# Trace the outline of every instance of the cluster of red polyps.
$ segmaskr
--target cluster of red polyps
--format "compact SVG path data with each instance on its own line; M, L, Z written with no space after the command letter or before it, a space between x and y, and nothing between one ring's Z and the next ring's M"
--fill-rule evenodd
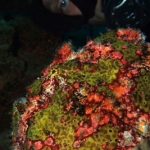
M148 64L145 66L144 62L142 64L133 62L134 63L129 64L128 61L123 58L123 54L112 47L111 43L104 44L100 43L96 43L93 41L89 41L85 47L81 51L76 53L72 52L70 44L67 43L62 46L56 55L54 60L51 65L42 71L43 75L42 78L44 79L42 85L41 91L39 95L34 97L30 94L30 90L27 98L29 102L28 106L19 121L20 125L18 131L18 138L15 139L16 145L20 143L24 143L26 139L26 133L28 126L28 120L32 117L34 113L41 109L48 107L50 103L51 98L55 92L55 86L56 84L61 87L63 91L67 92L66 98L68 103L64 110L68 112L74 108L74 102L72 98L73 94L77 95L78 101L77 102L79 107L80 105L84 106L83 113L86 116L87 120L81 121L75 130L75 140L73 144L73 148L77 148L81 147L83 142L90 136L101 129L102 126L109 124L111 124L119 129L118 132L118 140L116 144L116 150L129 150L134 147L140 142L142 138L149 138L150 134L149 133L150 113L145 112L136 107L131 97L132 90L136 89L134 78L140 75L141 68L149 67L149 60L146 56L144 60ZM117 79L110 83L98 83L92 86L88 84L88 80L81 84L78 80L74 81L73 86L62 77L67 78L67 75L63 75L59 74L57 76L53 75L48 75L52 67L56 65L60 65L70 60L75 59L77 63L83 64L86 63L97 64L99 58L119 60L122 64L117 74ZM142 36L139 31L133 30L129 28L127 29L119 29L117 32L118 39L126 40L135 42L135 44L142 40ZM49 147L53 150L60 150L60 145L55 143L54 137L52 135L47 137L45 141L38 140L34 141L29 140L28 143L29 147L33 146L32 147L37 150L41 150L44 145ZM107 88L113 92L113 97L109 96L104 92L100 92L97 90L99 86L103 86ZM102 148L105 150L110 150L108 147L110 143L102 144ZM141 58L143 54L141 50L137 50L135 53ZM96 72L96 68L92 68L91 73ZM83 68L74 68L79 71ZM76 110L72 113L77 116ZM126 50L127 46L126 46L121 47ZM63 122L63 119L60 121Z
M134 30L130 28L125 28L127 29L118 29L117 32L116 31L118 37L116 38L120 40L120 39L128 41L136 41L134 42L139 41L143 41L145 37L144 36L139 30Z
M51 149L54 150L59 150L60 149L60 145L59 144L55 144L55 141L53 135L51 135L47 137L44 141L40 140L34 140L36 141L28 140L27 139L28 149L32 148L36 150L40 150L46 146L49 147L53 148Z
M72 52L72 48L70 43L65 43L59 50L55 56L54 60L52 64L54 65L55 64L61 64L67 61L71 56Z

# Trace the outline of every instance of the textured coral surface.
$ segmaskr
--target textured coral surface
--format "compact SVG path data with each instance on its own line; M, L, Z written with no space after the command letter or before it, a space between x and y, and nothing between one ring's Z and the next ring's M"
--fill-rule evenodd
M110 31L94 40L89 41L84 47L77 52L74 52L70 43L65 43L58 51L53 61L49 66L42 70L42 76L34 81L28 88L26 99L22 99L15 102L13 108L13 132L14 142L13 144L14 150L18 150L22 149L27 150L31 149L38 150L72 150L76 149L83 150L130 150L138 145L142 140L150 137L149 129L150 119L150 107L149 103L150 91L150 44L144 42L144 35L139 31L128 28L126 29L119 29L115 31Z

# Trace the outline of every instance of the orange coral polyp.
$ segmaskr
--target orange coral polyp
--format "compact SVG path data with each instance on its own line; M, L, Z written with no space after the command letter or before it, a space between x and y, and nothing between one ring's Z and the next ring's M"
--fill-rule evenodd
M85 114L91 114L93 110L91 107L86 106L85 110Z
M108 124L109 120L110 120L110 116L108 115L106 115L102 118L101 119L99 122L100 127L101 125Z
M99 102L101 102L103 98L103 95L99 95L98 93L91 93L88 98L87 97L88 102L92 102L92 101L96 103Z
M117 98L119 98L124 95L128 93L130 90L130 89L125 86L120 86L122 85L113 84L115 85L109 85L109 88L113 91Z
M101 105L102 109L106 109L108 111L112 111L113 107L114 107L112 102L111 102L109 98L105 99L104 99Z
M58 64L62 64L63 63L70 58L70 57L73 52L72 53L72 48L70 44L71 43L65 43L58 51L56 55L55 56L53 63L52 62L53 65Z

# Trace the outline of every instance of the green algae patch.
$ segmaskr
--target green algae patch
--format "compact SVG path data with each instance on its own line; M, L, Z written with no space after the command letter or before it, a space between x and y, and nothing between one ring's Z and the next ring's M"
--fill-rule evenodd
M95 39L96 42L100 42L106 44L111 43L113 44L111 44L114 49L122 53L123 54L123 58L129 62L130 63L138 59L140 58L138 57L140 56L136 55L136 50L141 49L142 49L141 45L140 47L129 41L128 42L123 40L117 40L117 37L114 31L110 31L104 35L101 36Z
M31 90L31 94L34 95L38 95L40 93L43 79L41 78L42 79L38 79L33 82L28 88Z
M115 32L114 31L110 31L94 39L95 42L98 43L113 43L117 42L117 36Z
M31 121L30 119L31 124L29 128L28 129L27 133L27 137L32 140L45 140L47 136L47 132L54 133L54 134L58 134L59 130L59 125L54 125L54 122L58 122L58 124L60 124L60 120L62 116L62 111L60 110L62 110L59 106L58 104L54 103L55 104L51 105L47 108L39 111L35 113L32 119Z
M94 150L102 150L102 146L106 144L107 143L109 143L108 146L109 149L116 149L116 144L118 140L118 128L114 127L110 124L107 125L102 127L101 127L98 132L93 134L91 137L87 138L87 139L83 145L89 145L89 146L92 150L92 147L96 147L95 148Z
M30 119L30 122L34 122L36 123L31 123L30 127L28 129L27 134L27 138L29 138L31 140L45 140L47 136L47 134L53 134L55 138L56 143L60 143L62 145L62 149L65 148L65 144L67 144L67 146L71 148L73 143L74 137L74 130L75 128L78 124L84 117L78 116L74 116L68 113L64 114L64 113L62 110L62 106L57 103L54 103L54 104L45 109L35 113L33 117L32 121Z
M136 50L140 49L138 48L140 47L134 44L129 42L129 43L124 42L126 41L121 40L119 41L115 42L117 43L112 44L112 47L117 50L121 52L123 54L123 58L129 62L130 63L138 59L139 57L140 56L136 55ZM124 48L125 45L126 48Z
M147 69L142 69L141 74L141 76L140 76L135 79L136 83L136 87L135 91L132 92L133 97L132 98L132 99L138 107L146 112L149 112L150 110L150 72L148 71L145 70Z
M71 84L75 81L82 82L86 82L92 86L96 84L98 82L103 82L110 83L117 78L116 77L116 76L119 70L119 69L122 65L120 61L119 60L115 60L108 58L110 59L99 59L98 64L92 65L94 64L87 63L83 64L83 65L79 63L79 64L74 61L68 62L64 64L59 66L59 69L57 66L56 69L58 70L59 74L66 74L67 76L67 82L71 83ZM79 68L81 70L76 70Z
M97 90L98 90L99 93L104 93L109 97L114 97L114 95L112 91L106 86L102 85L104 86L99 86Z
M31 124L27 132L27 137L31 140L45 140L47 136L47 134L53 134L55 138L56 143L58 143L61 145L61 149L67 150L74 149L76 148L72 148L73 142L75 140L74 133L75 128L81 121L85 119L85 117L78 116L74 116L68 113L63 113L61 106L55 103L54 104L45 109L38 112L34 114L32 122L35 122L35 124ZM118 138L117 133L118 133L118 129L109 124L99 129L99 131L95 133L90 137L86 139L85 143L83 143L82 147L78 148L80 150L84 150L91 149L96 150L99 149L101 150L102 145L108 142L109 144L109 148L114 149L116 148L116 143ZM64 122L60 122L63 118ZM94 145L94 149L93 148Z

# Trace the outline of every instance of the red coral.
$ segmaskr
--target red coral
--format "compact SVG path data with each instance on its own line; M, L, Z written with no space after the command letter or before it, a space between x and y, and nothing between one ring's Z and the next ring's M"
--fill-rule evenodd
M53 137L49 136L51 137L47 137L47 138L44 142L45 145L48 146L53 146L54 145L54 141Z
M101 101L103 99L103 95L99 95L98 93L93 93L89 94L89 95L87 99L88 102L91 102L92 101L96 103Z
M69 43L65 43L58 51L56 55L55 56L53 64L52 62L53 65L59 63L57 64L62 64L63 63L71 56L72 52L72 48L70 44Z
M140 41L144 40L144 36L142 34L139 30L134 30L130 28L125 28L127 29L118 29L116 33L118 37L118 39L120 39L128 41Z
M94 130L93 126L89 126L88 124L84 123L82 125L80 124L77 128L76 132L75 133L76 141L85 139L87 137L95 132L95 128Z
M41 141L38 141L34 142L34 148L37 150L41 150L43 147L43 142Z
M122 59L123 55L124 54L119 53L121 52L115 51L111 53L111 57L115 59Z
M143 54L142 50L136 50L136 54L142 56Z
M123 96L124 95L128 94L130 90L131 89L126 86L117 85L119 84L115 83L113 83L115 84L109 85L109 87L114 93L117 98L119 98Z
M123 49L127 49L129 47L127 45L123 45L122 48Z
M128 63L128 61L124 59L121 59L121 63L124 65L127 65Z

